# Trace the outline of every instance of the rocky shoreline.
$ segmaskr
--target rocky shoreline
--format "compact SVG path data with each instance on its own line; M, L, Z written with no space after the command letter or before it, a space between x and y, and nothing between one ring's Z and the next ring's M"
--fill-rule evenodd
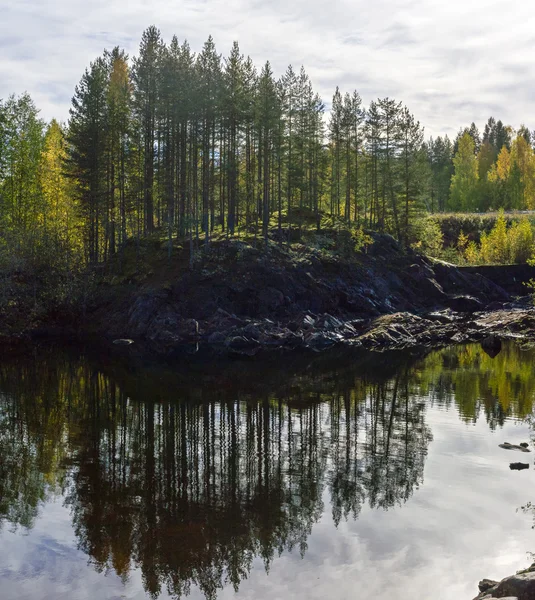
M535 312L530 298L518 299L495 282L472 270L466 271L402 248L388 235L376 235L367 253L354 258L334 257L307 249L302 255L273 246L267 253L235 241L226 242L208 252L199 268L174 270L164 264L141 282L132 277L117 284L118 277L101 281L81 314L69 320L57 315L25 331L0 334L5 343L31 338L96 339L108 343L118 339L131 340L136 347L154 356L166 358L194 347L208 348L212 352L234 356L252 356L269 351L307 350L319 352L338 345L381 350L421 347L427 348L482 340L490 336L535 341Z
M180 337L168 330L154 330L154 334L142 339L122 338L113 340L118 345L128 345L136 343L148 352L165 357L181 352L195 345L197 350L204 348L216 353L232 356L253 356L268 351L306 350L320 352L338 346L346 346L372 351L400 350L410 348L437 348L453 344L485 341L492 337L499 339L515 339L524 344L529 344L535 340L535 310L529 307L507 307L489 312L462 313L446 309L434 311L421 315L404 312L383 315L374 319L345 321L328 314L305 314L300 321L282 325L267 319L263 320L245 319L220 311L217 316L217 322L212 321L209 325L191 319L182 324Z

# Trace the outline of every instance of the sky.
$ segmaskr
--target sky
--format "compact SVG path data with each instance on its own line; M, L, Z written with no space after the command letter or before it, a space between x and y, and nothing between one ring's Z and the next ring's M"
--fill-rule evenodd
M180 41L186 39L197 52L211 33L219 53L227 55L234 40L238 40L242 53L249 55L259 67L269 59L276 76L282 75L289 63L297 70L302 64L328 107L337 84L342 92L358 90L365 104L381 96L403 101L424 127L426 135L455 135L458 130L474 121L481 129L490 115L515 127L524 124L534 129L535 67L533 52L535 33L532 3L521 0L263 0L0 0L0 98L28 91L46 119L66 120L74 88L91 60L117 45L136 56L142 31L152 23L160 29L165 42L175 33Z

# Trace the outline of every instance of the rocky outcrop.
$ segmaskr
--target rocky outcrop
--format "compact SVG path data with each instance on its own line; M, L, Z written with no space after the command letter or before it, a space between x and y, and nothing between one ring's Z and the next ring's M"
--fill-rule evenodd
M380 349L438 345L468 341L482 341L489 352L496 352L502 337L518 335L535 324L535 317L529 308L517 309L508 303L510 298L502 288L476 273L463 272L451 265L404 250L390 236L377 236L367 255L354 259L334 258L306 248L301 257L274 246L266 253L238 241L225 242L206 254L201 268L177 270L176 279L163 281L156 275L141 285L131 285L119 298L113 295L113 289L103 290L90 308L85 331L113 339L133 339L159 355L173 354L182 344L207 344L221 352L252 356L264 350L306 348L317 351L341 344Z
M130 276L121 285L102 282L87 303L83 317L75 321L71 333L76 336L135 341L135 348L145 348L156 355L167 356L190 344L209 346L222 353L252 356L266 350L303 348L319 351L341 344L378 349L437 346L478 340L487 353L494 355L500 350L502 338L531 336L535 331L535 311L526 305L514 304L504 289L477 273L468 272L404 249L392 237L374 234L375 241L366 254L336 257L307 247L287 249L272 245L264 252L238 240L222 241L203 251L200 263L190 270L186 264L165 261L142 280ZM44 337L55 331L65 332L65 324L53 321L29 332Z
M481 593L473 600L489 600L493 598L505 600L511 600L515 598L518 600L535 600L535 563L528 569L520 572L515 575L506 578L499 582L486 579L480 582L479 587Z

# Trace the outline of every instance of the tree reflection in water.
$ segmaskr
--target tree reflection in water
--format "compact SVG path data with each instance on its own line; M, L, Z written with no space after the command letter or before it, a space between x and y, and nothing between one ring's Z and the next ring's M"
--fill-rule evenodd
M531 409L534 391L529 378L523 376L526 360L509 344L493 363L493 375L489 375L485 357L476 347L450 349L430 354L423 359L374 355L365 362L339 356L291 359L284 363L228 363L208 372L205 364L191 364L179 370L141 369L126 363L105 362L55 351L43 351L38 358L3 362L0 368L0 521L30 528L37 517L39 504L52 494L62 494L70 510L78 542L99 571L112 568L125 580L132 568L140 567L146 592L155 597L165 588L174 596L186 595L194 584L209 598L215 598L219 588L231 583L236 590L258 556L268 568L275 557L294 548L304 555L312 528L325 511L323 500L327 489L334 521L357 517L363 505L385 509L406 502L423 479L424 462L432 435L425 422L426 398L445 404L457 402L462 416L474 419L482 407L491 426L497 425L506 413ZM506 394L506 405L497 401L499 394Z

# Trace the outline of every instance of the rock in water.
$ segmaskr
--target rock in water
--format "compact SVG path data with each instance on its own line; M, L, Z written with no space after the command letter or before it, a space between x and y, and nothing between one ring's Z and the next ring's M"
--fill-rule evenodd
M112 341L114 345L128 346L133 344L134 342L133 340L129 339L117 339Z
M491 335L484 339L481 343L481 347L487 355L493 358L499 354L502 348L502 343L500 339L495 335Z
M517 445L511 444L507 442L503 442L505 443L499 444L499 448L511 450L516 450L524 452L530 452L529 448L527 448L521 445Z
M529 469L529 464L525 463L517 462L513 463L510 463L509 468L512 470L520 470Z

